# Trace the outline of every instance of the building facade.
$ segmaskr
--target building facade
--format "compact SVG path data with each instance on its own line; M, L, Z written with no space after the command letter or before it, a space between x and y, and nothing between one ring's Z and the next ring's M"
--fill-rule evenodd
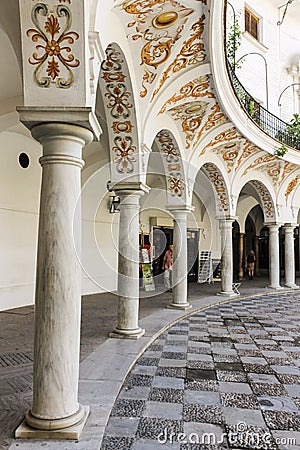
M201 278L201 256L209 258L208 277L220 270L220 295L234 296L233 281L245 277L245 257L252 248L256 255L256 272L268 274L270 288L279 289L281 284L295 288L295 274L299 267L299 124L298 120L299 106L300 67L299 2L294 0L283 5L277 0L251 1L197 0L149 0L145 1L53 0L46 1L14 0L1 4L0 44L4 61L0 71L2 164L0 168L1 260L0 309L4 310L36 303L34 390L33 406L26 416L26 426L42 430L67 428L80 423L87 412L77 402L80 307L80 295L117 290L119 297L117 324L110 337L137 338L144 333L138 324L140 247L149 247L155 283L160 283L161 260L167 244L174 243L173 291L170 307L188 310L187 283Z

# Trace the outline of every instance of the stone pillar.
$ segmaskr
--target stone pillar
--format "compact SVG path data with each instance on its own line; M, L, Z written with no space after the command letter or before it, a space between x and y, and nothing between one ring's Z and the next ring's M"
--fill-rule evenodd
M172 274L172 286L173 298L169 307L176 309L187 309L192 307L187 300L187 281L188 277L187 256L187 214L193 210L193 208L185 207L176 209L168 208L174 216L174 231L173 235L174 253L174 260Z
M138 326L139 302L139 220L140 198L143 194L149 192L149 188L141 183L137 182L120 182L112 188L120 198L119 245L118 272L118 315L116 328L110 333L110 337L117 338L122 338L137 339L143 335L145 331Z
M240 233L239 236L239 279L242 280L244 279L244 239L245 233Z
M260 271L259 262L259 236L255 236L254 241L254 246L255 246L254 250L256 258L255 265L255 275L260 275L259 269Z
M279 226L281 225L275 224L267 224L269 231L269 275L270 283L269 287L273 289L281 289L280 282L280 271L279 248Z
M43 155L40 159L42 174L39 220L35 310L34 356L33 379L33 403L31 408L26 414L25 422L16 430L16 437L65 438L78 439L88 413L88 408L82 407L78 402L78 391L81 303L80 229L81 219L80 202L81 180L81 170L84 163L81 158L83 146L92 140L92 132L79 126L60 123L47 123L34 126L31 131L34 138L43 145Z
M284 227L285 241L285 286L292 288L299 288L295 283L295 263L294 240L294 230L295 226L287 223Z
M221 291L219 295L230 296L236 296L232 288L233 278L233 259L232 236L232 225L235 219L231 217L227 217L220 220L221 238L221 250L222 254L221 259Z

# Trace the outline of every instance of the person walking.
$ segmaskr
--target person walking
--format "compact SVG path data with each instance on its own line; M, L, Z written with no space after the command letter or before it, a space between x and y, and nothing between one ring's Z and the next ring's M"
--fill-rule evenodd
M256 259L255 254L253 250L249 250L251 251L248 253L246 261L247 261L247 265L248 277L249 280L253 280L255 263Z
M173 245L169 245L169 249L166 252L163 259L164 280L164 284L168 291L170 292L172 291L171 287L172 279L173 257Z

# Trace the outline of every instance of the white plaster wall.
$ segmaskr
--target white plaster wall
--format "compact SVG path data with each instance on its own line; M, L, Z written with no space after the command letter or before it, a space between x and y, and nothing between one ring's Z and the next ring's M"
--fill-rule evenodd
M295 2L289 5L286 16L282 25L278 27L277 22L282 16L284 8L279 11L276 5L269 1L265 0L254 0L247 2L240 0L233 0L232 3L236 11L241 12L240 19L240 25L241 31L244 31L244 7L245 5L260 18L260 33L261 38L259 42L246 32L242 33L242 43L237 53L237 59L243 55L252 52L258 52L266 58L267 64L269 92L269 111L287 121L289 121L294 113L299 111L299 102L295 92L293 92L293 88L288 89L282 98L282 108L278 108L278 98L283 89L293 82L298 81L288 74L287 68L299 63L300 51L299 20L295 12L299 5ZM256 55L246 56L241 69L237 69L237 76L248 91L266 107L266 93L265 70L263 58Z
M0 294L0 310L32 304L34 300L34 290L38 217L41 171L38 159L41 153L41 146L34 141L19 134L6 132L1 132L0 137L1 158L0 173ZM30 159L30 166L26 169L21 168L17 158L21 152L27 153Z
M117 288L117 252L119 213L111 214L109 212L110 199L107 191L106 184L110 177L108 166L104 166L98 170L85 183L82 189L82 256L81 260L82 264L82 294L88 294L109 291L115 291ZM85 177L83 172L83 179Z

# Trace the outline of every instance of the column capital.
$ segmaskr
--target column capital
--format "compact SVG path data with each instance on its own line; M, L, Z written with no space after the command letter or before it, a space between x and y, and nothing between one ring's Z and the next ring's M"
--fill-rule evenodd
M74 127L86 129L86 130L91 132L95 140L98 140L102 130L96 116L91 107L42 107L32 106L30 107L20 106L16 108L20 116L20 120L30 131L38 125L44 125L48 124L54 126L55 124L60 125L73 125ZM91 141L90 137L88 142Z
M92 141L93 137L91 131L86 128L79 125L72 124L68 123L61 123L46 122L37 124L31 128L31 133L33 137L38 140L43 146L44 142L56 139L65 140L75 140L83 146Z
M141 196L146 193L150 193L150 188L142 182L134 181L133 182L127 181L112 182L110 181L107 186L109 191L113 191L119 196L139 195Z
M294 230L297 226L297 224L287 223L286 222L283 226L284 230L287 231L289 230L294 231Z
M194 206L182 205L175 205L173 206L166 206L166 209L177 219L181 219L179 218L185 219L187 215L188 214L194 211L195 207Z
M269 231L273 230L277 230L276 229L278 230L282 225L282 223L270 222L271 223L266 222L268 223L264 223L264 226L268 227L271 230Z
M232 223L237 220L237 216L217 216L216 218L221 224L221 222L225 222Z

